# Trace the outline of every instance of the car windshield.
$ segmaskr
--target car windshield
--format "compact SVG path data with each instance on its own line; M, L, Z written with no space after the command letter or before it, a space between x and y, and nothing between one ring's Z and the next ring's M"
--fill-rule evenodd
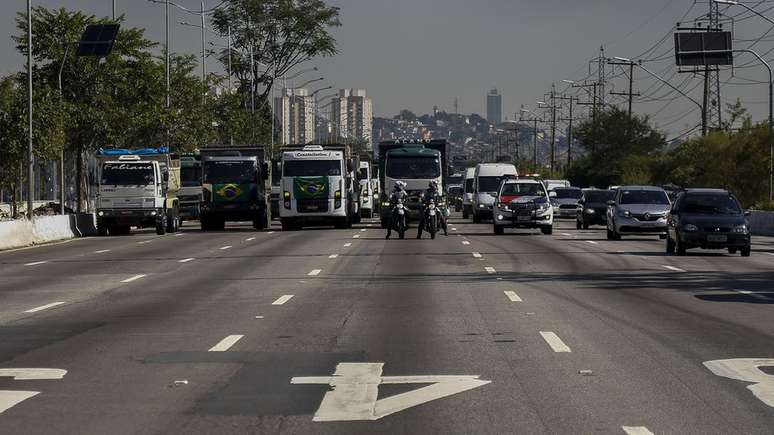
M579 189L557 188L553 190L556 194L555 198L560 199L580 199L582 195L582 191Z
M129 186L145 186L154 183L153 169L153 165L149 163L105 163L102 168L101 185Z
M614 199L615 193L614 191L604 190L606 191L592 191L584 193L586 203L606 203L609 201Z
M406 179L432 179L441 176L441 167L440 160L435 157L388 157L387 161L386 174L389 178Z
M290 160L284 162L283 176L290 177L319 176L341 176L341 160Z
M250 183L255 181L256 177L256 169L255 162L251 161L205 161L203 167L203 182L209 184L238 183Z
M501 196L530 196L545 197L545 191L542 185L537 183L508 183L503 186Z
M687 213L727 215L738 215L742 213L741 209L735 198L729 195L685 195L681 201L679 211Z
M195 187L201 185L201 175L202 177L201 165L197 163L188 165L181 166L181 180L182 186L187 187Z
M478 192L497 192L500 186L502 180L505 176L485 176L481 177L478 177Z
M620 204L642 204L665 205L669 205L669 199L664 191L652 190L625 190L621 192L621 197Z

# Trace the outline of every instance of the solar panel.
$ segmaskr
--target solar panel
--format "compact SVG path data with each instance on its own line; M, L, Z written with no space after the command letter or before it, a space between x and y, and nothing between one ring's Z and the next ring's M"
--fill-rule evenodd
M77 55L81 56L104 57L109 55L112 49L119 30L119 24L106 24L88 25L84 31L80 40Z

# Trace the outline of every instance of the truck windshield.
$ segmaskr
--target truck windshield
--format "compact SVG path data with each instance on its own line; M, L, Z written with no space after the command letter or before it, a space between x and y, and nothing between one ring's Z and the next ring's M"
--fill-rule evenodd
M201 166L198 162L194 164L181 166L181 182L183 187L195 187L201 185Z
M290 160L284 162L283 176L290 177L319 176L341 176L341 161L337 160Z
M391 178L398 179L431 179L441 177L441 167L439 159L434 157L393 157L387 159L386 175Z
M130 186L146 186L154 183L154 172L153 165L149 163L105 163L102 168L101 185Z
M257 169L254 161L208 161L204 163L203 174L203 182L209 184L238 183L250 183L255 182Z

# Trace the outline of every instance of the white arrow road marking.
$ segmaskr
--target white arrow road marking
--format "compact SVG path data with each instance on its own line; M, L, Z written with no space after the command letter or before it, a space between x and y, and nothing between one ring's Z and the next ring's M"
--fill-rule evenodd
M314 269L308 273L308 276L316 276L320 274L322 270L320 269Z
M483 269L485 269L487 273L492 274L496 273L496 271L494 267L490 267L488 266Z
M671 271L678 272L687 272L683 269L667 265L663 265L663 269L664 268Z
M34 313L48 309L61 305L65 304L65 302L56 302L52 303L41 306L24 311L24 313Z
M513 291L504 291L504 294L508 297L511 302L522 302L522 299Z
M719 376L750 383L747 387L756 397L770 407L774 407L774 376L763 372L759 367L774 367L774 359L762 359L750 358L748 359L734 359L707 361L703 363L710 371Z
M187 259L183 259L179 260L179 263L185 263L195 260L194 258L185 258Z
M290 299L294 297L294 295L283 295L272 303L272 305L282 305L289 301Z
M473 252L472 254L474 258L482 258L482 255L481 254L477 252Z
M473 389L487 384L492 381L479 380L479 376L381 376L384 363L339 363L333 376L321 377L293 377L290 384L318 384L329 385L333 388L326 393L313 419L318 422L329 421L372 421L415 406ZM380 384L433 384L410 391L378 400L378 388Z
M641 426L634 427L632 426L622 426L623 431L628 435L654 435L647 427Z
M48 261L36 261L38 262L33 262L24 264L24 266L34 266L48 263Z
M541 331L540 334L554 352L561 353L567 353L572 351L554 332L546 331Z
M230 335L225 338L208 350L211 352L224 352L228 350L241 339L245 336L243 335Z
M13 377L14 380L55 380L62 379L68 371L61 369L31 368L9 368L7 369L0 369L0 377ZM39 394L39 392L29 391L16 391L0 390L0 414L18 404L26 400Z
M139 274L121 281L123 283L129 283L137 280L142 278L146 276L145 274Z

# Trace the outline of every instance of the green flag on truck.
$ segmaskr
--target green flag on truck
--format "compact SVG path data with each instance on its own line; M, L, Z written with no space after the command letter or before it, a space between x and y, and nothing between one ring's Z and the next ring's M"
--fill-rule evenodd
M329 181L328 177L299 177L294 179L294 194L297 199L321 199L328 198L329 192Z

